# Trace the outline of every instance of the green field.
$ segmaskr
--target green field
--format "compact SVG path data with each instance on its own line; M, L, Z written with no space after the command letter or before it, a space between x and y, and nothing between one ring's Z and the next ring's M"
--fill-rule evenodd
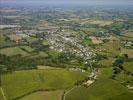
M133 72L133 62L125 62L124 64L124 68L129 71Z
M51 90L66 89L71 87L75 84L74 83L85 78L87 74L88 73L76 72L68 71L64 69L56 69L52 70L49 69L45 70L33 70L23 71L19 71L9 74L3 75L2 80L2 85L5 92L6 97L10 100L11 99L22 96L28 93L30 93L34 91L41 90Z
M28 52L33 52L34 50L34 49L28 46L20 46L21 49L23 49Z
M110 59L105 59L100 61L99 64L106 67L112 66L112 64L114 59L112 58L108 58Z
M60 100L63 93L63 90L58 90L56 91L49 91L45 92L47 91L41 92L37 92L30 95L26 96L21 99L18 100Z
M124 32L123 35L129 37L133 38L133 30L128 30Z
M23 56L29 55L24 51L22 50L18 47L11 47L9 48L0 49L0 53L3 54L8 55L6 56L11 56L21 54Z
M38 40L37 38L33 37L28 37L27 40L27 42L31 43Z
M0 32L0 46L1 48L6 46L10 46L13 45L13 42L12 42L8 40L6 40L6 37L2 34Z
M120 51L119 52L120 45L119 41L110 41L110 42L102 44L102 45L97 46L98 49L105 49L105 51L103 52L100 53L102 54L106 54L108 58L109 57L114 57L119 55Z
M129 92L127 88L121 85L117 82L113 80L109 79L106 79L102 78L104 79L100 78L102 79L96 81L93 85L87 88L83 87L84 86L75 89L69 93L66 97L66 100L131 100L132 97L133 99L133 93Z
M0 100L4 100L3 96L0 90Z
M122 48L122 50L121 50L123 54L128 54L129 58L133 58L133 49L128 49Z
M101 68L99 72L97 80L89 87L87 88L82 86L80 87L75 88L74 90L67 94L66 99L67 100L131 100L132 97L133 99L133 93L130 91L124 86L120 84L120 82L110 79L110 78L113 74L113 69L111 68Z

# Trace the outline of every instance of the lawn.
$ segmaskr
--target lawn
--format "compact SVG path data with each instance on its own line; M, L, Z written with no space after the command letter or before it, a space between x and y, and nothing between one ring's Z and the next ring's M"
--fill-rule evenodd
M102 78L98 80L89 87L87 88L82 86L78 88L77 88L72 91L66 96L66 100L131 100L133 97L133 93L129 92L129 90L125 87L120 84L116 81L110 79Z
M21 99L18 100L60 100L63 93L63 90L58 90L56 91L49 91L37 92L30 95L26 96Z
M28 93L42 89L45 90L51 90L66 89L72 87L77 80L81 80L85 78L87 74L88 73L76 72L68 71L64 69L54 69L54 70L47 69L45 70L36 70L20 71L5 75L2 78L2 82L3 88L5 92L6 96L9 100L14 98L19 97Z
M6 56L11 56L20 54L24 56L29 55L24 51L22 50L18 47L12 47L8 48L0 49L0 53L3 54L8 55Z

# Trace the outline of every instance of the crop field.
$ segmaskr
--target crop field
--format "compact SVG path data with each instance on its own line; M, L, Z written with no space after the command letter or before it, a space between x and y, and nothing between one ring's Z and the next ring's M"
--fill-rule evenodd
M105 54L109 57L114 57L118 55L119 55L120 51L119 50L120 46L118 41L112 41L98 46L96 46L100 49L103 49L104 47L105 51L106 52L102 52Z
M9 34L11 35L7 35L10 40L13 41L18 41L22 39L22 37L16 34Z
M133 65L132 67L133 63L133 62L125 62L124 64L124 68L129 71L133 72Z
M102 40L101 40L98 38L94 37L90 37L94 45L95 44L99 44L103 43Z
M93 24L97 24L101 26L109 25L113 23L111 20L93 20L89 23Z
M29 93L31 93L35 91L42 90L60 90L69 88L73 86L76 81L84 79L87 75L87 73L78 72L68 71L64 69L58 69L52 70L48 69L46 70L33 70L23 71L19 71L12 73L8 73L10 74L3 75L2 80L2 85L5 92L5 94L8 99L12 99L18 97L20 97ZM10 92L11 91L13 92Z
M3 96L0 90L0 100L4 100Z
M88 19L87 20L83 20L82 19L81 24L93 24L101 26L104 26L113 24L113 21L111 20L100 20L96 19L98 20L92 19L93 20Z
M69 93L66 98L66 100L130 100L130 98L133 98L133 94L126 89L128 88L126 88L115 81L108 79L110 80L99 79L101 80L96 81L96 83L89 87L88 88L82 87L77 88Z
M133 50L132 49L128 49L122 48L122 53L124 54L128 54L129 58L133 58Z
M48 57L48 56L45 52L41 51L35 54L29 56L33 58L44 57Z
M113 1L116 0L13 0L2 0L2 5L0 8L1 17L0 30L0 100L131 100L133 97L133 7L130 3L131 0L118 0L116 5Z
M13 44L11 41L6 41L6 39L3 34L0 34L0 47L9 46Z
M8 48L0 49L0 53L3 54L8 55L6 56L11 56L20 54L24 56L29 55L24 51L22 50L18 47L12 47Z
M61 97L63 93L63 90L57 90L55 91L49 91L37 92L30 95L24 97L18 100L61 100Z
M133 30L129 30L125 32L124 35L125 36L133 38Z
M1 35L0 33L0 46L1 48L3 44L3 47L6 43L5 38L2 33Z
M28 37L27 40L30 44L31 43L38 40L37 38L33 37Z
M103 66L107 67L112 66L113 58L108 58L110 59L101 60L99 63Z
M116 80L122 83L123 82L127 81L131 83L129 84L133 84L133 77L131 75L123 74L125 73L121 73L117 75Z
M23 49L28 52L33 52L34 50L34 49L28 46L20 46L21 49Z

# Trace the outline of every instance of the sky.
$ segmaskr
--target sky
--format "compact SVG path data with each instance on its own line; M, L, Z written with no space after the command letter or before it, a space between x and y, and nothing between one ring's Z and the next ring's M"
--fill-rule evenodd
M28 3L27 4L29 3L32 4L85 4L100 5L133 5L133 0L0 0L1 5L3 3L14 3L19 4L17 3L22 4Z

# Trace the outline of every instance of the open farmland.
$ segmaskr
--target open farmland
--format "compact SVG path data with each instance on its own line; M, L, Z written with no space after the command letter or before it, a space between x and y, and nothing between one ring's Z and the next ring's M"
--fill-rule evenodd
M128 54L129 56L129 58L133 58L133 50L132 49L128 49L122 48L122 53L124 54Z
M2 81L3 89L4 89L6 96L8 99L12 99L15 98L20 97L29 93L40 90L52 90L67 89L73 86L75 82L76 82L85 78L87 74L87 73L78 72L68 71L64 69L58 69L52 70L48 69L46 70L38 70L18 71L10 74L4 75L3 74ZM11 91L13 92L10 92Z
M97 24L101 26L109 25L113 23L111 20L93 20L89 23L93 24Z
M124 68L129 71L133 72L133 65L132 67L133 63L133 62L125 62L124 64Z
M0 69L0 100L132 100L133 96L133 7L131 3L129 3L133 0L116 0L117 2L114 3L115 0L2 0L0 3Z
M3 96L0 90L0 100L4 100Z
M111 57L111 58L116 56L119 55L120 51L119 52L120 45L118 41L112 41L105 43L101 45L97 46L98 49L105 50L100 53L105 54L109 57Z
M3 54L8 55L6 56L11 56L20 54L24 56L29 55L24 51L22 50L18 47L12 47L8 48L5 48L0 50L0 53Z
M20 46L21 49L27 52L29 52L29 53L34 51L34 49L28 46Z
M102 40L98 39L100 38L94 37L90 37L91 41L92 39L93 44L99 44L103 43Z
M30 95L26 96L21 99L18 100L61 100L62 95L64 91L62 90L57 90L55 91L49 91L37 92Z
M96 83L95 83L91 86L87 88L83 87L81 87L77 88L72 91L67 95L66 100L130 100L130 98L133 98L133 93L129 92L125 87L121 85L118 82L108 79L109 80L105 79L99 79L101 80L97 80Z
M128 37L133 38L133 30L129 30L125 32L124 33L123 35Z
M14 43L9 40L7 40L5 36L3 35L5 34L0 34L0 48L13 45L13 44Z

